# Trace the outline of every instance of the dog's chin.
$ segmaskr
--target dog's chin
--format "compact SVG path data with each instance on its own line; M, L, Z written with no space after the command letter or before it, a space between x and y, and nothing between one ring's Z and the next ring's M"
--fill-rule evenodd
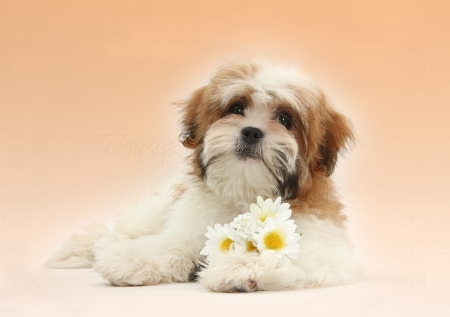
M261 156L255 151L251 149L240 149L242 150L237 150L235 154L239 161L252 161L261 160Z
M255 152L247 150L240 150L217 157L207 165L204 180L208 186L219 198L222 203L227 204L236 204L243 203L242 209L255 199L257 196L272 197L277 194L277 183L272 174L265 166L261 157Z
M263 160L262 149L261 144L246 144L242 142L238 142L238 143L235 149L235 154L239 161L253 161L257 160L262 162Z

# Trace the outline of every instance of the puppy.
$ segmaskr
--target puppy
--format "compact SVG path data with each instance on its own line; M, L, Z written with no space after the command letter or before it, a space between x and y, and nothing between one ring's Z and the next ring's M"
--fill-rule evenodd
M341 212L342 206L335 195L333 183L329 176L333 173L339 154L355 138L349 121L332 107L323 92L307 78L292 70L261 63L237 61L226 63L213 74L207 85L196 90L182 106L182 130L180 138L183 145L192 150L189 159L190 171L171 184L165 192L123 217L112 231L99 224L90 225L84 234L73 235L47 262L49 268L73 268L92 267L113 284L119 286L142 285L188 281L195 275L202 285L217 292L243 292L261 290L280 290L347 283L352 279L356 268L345 226L346 217ZM204 247L206 227L218 223L223 224L232 221L234 217L249 210L249 206L258 196L275 198L279 196L291 205L292 216L303 238L299 240L299 251L297 260L279 261L254 253L241 253L232 250L222 257L216 257L206 265L199 251Z

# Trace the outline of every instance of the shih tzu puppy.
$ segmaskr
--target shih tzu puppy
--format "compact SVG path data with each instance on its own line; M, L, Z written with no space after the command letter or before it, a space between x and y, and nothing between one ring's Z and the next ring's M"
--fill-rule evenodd
M331 177L339 155L354 138L350 122L332 107L323 92L307 78L292 69L276 67L269 64L237 61L226 63L217 70L206 85L196 90L182 106L182 130L180 138L183 145L192 150L189 158L190 172L179 177L163 193L120 219L112 231L100 224L89 225L84 234L75 234L56 251L46 265L51 268L81 268L92 267L113 284L118 286L149 285L161 283L189 281L193 276L209 289L220 292L297 289L296 288L347 283L352 280L356 267L353 257L352 245L347 236L342 206L334 192L334 186ZM298 242L299 252L296 260L278 261L253 253L229 252L226 257L204 264L204 258L200 253L205 243L206 228L217 223L227 223L246 211L257 196L275 198L279 196L291 205L292 216L302 237Z

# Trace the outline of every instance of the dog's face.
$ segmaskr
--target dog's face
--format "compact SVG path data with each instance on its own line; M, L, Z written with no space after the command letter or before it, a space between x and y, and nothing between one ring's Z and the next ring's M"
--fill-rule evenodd
M194 149L193 158L194 173L201 177L212 190L222 198L243 201L253 201L257 195L268 197L280 196L287 200L297 199L304 192L310 189L315 177L328 176L332 173L337 159L338 153L353 137L350 126L345 117L334 110L327 102L326 98L319 88L293 70L280 69L269 65L243 62L235 62L226 64L217 70L207 85L197 90L185 104L182 121L183 129L181 140L186 147Z

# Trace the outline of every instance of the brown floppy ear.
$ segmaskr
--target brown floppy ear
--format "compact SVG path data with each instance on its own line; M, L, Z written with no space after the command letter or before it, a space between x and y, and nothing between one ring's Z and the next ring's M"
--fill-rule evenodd
M323 127L326 131L319 145L316 169L325 172L325 176L330 176L334 171L337 161L339 152L345 151L348 145L354 142L354 136L351 125L347 118L338 112L331 108L329 108L323 124Z
M196 90L187 101L181 104L182 108L182 120L181 118L182 131L179 138L180 142L187 148L195 148L200 141L201 136L199 132L199 114L201 109L204 90L205 90L205 86L201 88Z

